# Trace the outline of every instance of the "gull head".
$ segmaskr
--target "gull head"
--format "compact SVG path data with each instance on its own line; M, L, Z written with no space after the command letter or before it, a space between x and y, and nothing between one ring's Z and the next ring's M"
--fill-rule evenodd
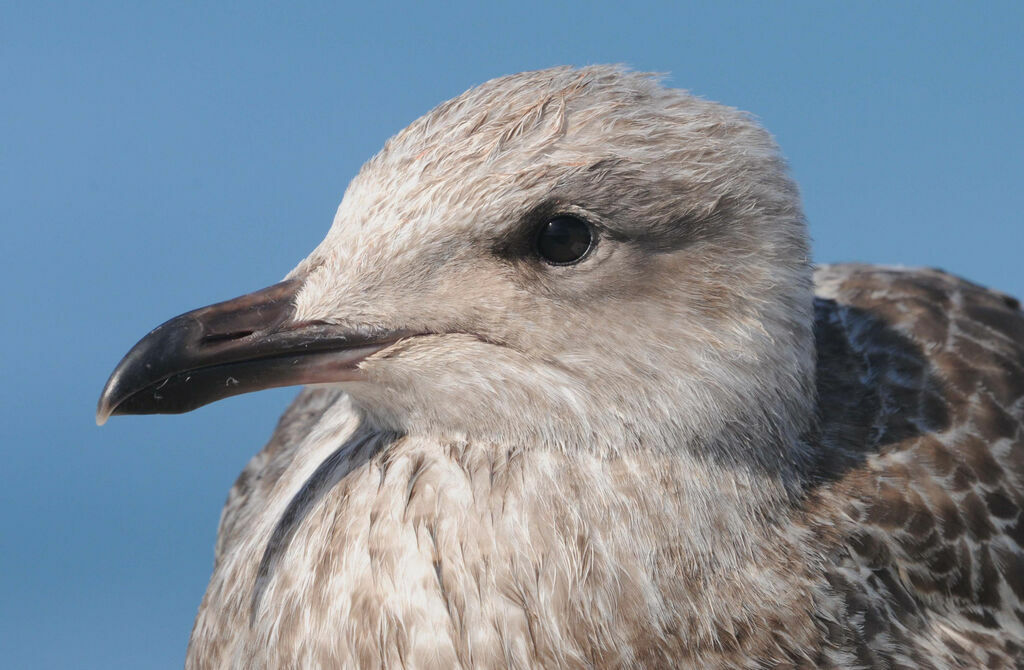
M115 370L100 399L98 421L112 414L181 412L236 393L292 384L330 384L342 387L365 418L385 429L517 448L537 445L560 449L688 449L769 461L807 429L812 416L814 361L811 273L800 198L772 139L747 114L664 86L648 75L606 66L541 70L495 79L442 104L392 138L352 179L325 240L278 285L174 318L140 341Z

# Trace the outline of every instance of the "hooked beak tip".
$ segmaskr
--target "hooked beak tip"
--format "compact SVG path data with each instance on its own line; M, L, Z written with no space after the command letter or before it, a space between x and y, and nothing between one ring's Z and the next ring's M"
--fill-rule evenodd
M109 405L108 398L107 389L104 389L104 393L102 394L97 406L95 416L96 426L102 426L106 423L113 412L114 408Z
M235 299L204 307L171 319L145 336L125 356L112 373L99 398L95 418L97 425L103 425L113 415L187 412L219 399L261 389L295 385L345 382L363 379L359 362L415 332L400 330L376 333L315 322L292 323L293 298L301 282L293 279Z

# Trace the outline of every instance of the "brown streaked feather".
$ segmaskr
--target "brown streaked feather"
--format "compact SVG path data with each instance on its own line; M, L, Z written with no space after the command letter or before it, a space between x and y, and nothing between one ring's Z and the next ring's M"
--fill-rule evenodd
M819 268L816 319L819 406L818 465L803 508L794 510L794 522L812 534L792 550L797 563L786 566L817 594L817 617L806 610L775 612L761 622L761 631L736 625L731 632L720 631L721 657L706 654L687 661L697 667L875 667L886 668L1019 667L1024 649L1024 561L1022 519L1024 452L1021 424L1024 407L1024 317L1012 299L940 272L844 265ZM229 550L263 507L283 472L292 466L293 450L314 427L325 409L344 399L336 390L307 388L292 405L265 449L255 457L233 488L223 515L217 557ZM642 662L647 667L665 667L683 652L669 634L639 635L647 649ZM586 651L593 667L630 667L628 656L613 653L606 642ZM443 589L454 627L465 631L477 624L460 611L464 596ZM409 484L423 480L424 461L417 459ZM466 452L454 451L464 468L473 473L481 466L466 461ZM540 658L552 659L550 647L535 639ZM444 584L448 564L437 563L438 583ZM511 574L508 588L521 589ZM486 468L493 483L495 463ZM374 457L386 470L387 457ZM473 659L466 646L464 660Z
M853 644L868 667L1016 667L1024 661L1024 556L1021 509L1024 492L1024 318L1015 299L935 270L906 270L842 264L818 269L817 340L819 355L818 380L823 482L812 494L806 520L823 541L827 557L823 572L856 626L844 626L836 644Z
M333 388L310 388L303 389L280 418L271 438L262 450L254 456L240 474L230 490L221 515L215 552L215 563L219 563L221 556L232 547L237 540L237 536L246 532L249 520L246 515L259 509L261 500L267 497L283 472L288 468L295 456L295 451L325 411L336 403L343 394L340 390Z

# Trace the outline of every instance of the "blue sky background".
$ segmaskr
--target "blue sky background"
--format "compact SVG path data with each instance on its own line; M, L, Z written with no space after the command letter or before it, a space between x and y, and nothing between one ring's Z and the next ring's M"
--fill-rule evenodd
M0 351L0 651L5 667L161 668L181 665L192 620L208 579L219 509L236 474L267 437L294 389L237 397L179 417L117 417L101 430L92 423L97 394L119 357L150 328L183 311L277 281L323 237L348 180L390 135L443 100L497 75L560 64L612 62L671 73L670 84L754 112L779 140L803 191L817 259L936 265L1023 296L1024 12L1019 3L645 3L594 2L557 8L543 2L447 4L445 8L386 3L193 4L0 2L0 216L3 244Z

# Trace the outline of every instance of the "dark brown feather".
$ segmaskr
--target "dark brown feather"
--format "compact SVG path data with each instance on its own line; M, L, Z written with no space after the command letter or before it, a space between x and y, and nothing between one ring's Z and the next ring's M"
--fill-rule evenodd
M850 625L842 627L836 646L858 648L858 657L871 667L1016 667L1020 665L1024 614L1024 556L1021 509L1024 492L1024 317L1016 300L936 270L906 270L843 264L818 270L817 326L821 483L810 492L805 519L822 541L828 582L844 603Z

